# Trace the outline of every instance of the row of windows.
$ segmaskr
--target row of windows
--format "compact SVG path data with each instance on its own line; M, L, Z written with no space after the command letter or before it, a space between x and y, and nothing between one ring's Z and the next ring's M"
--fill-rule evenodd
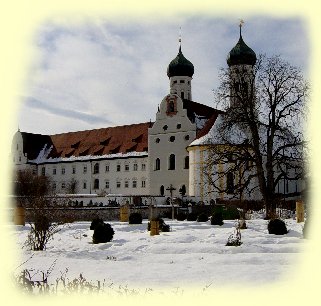
M175 170L176 168L176 156L173 154L171 154L168 159L168 170ZM156 158L154 168L155 171L161 170L161 163L159 158ZM189 169L189 156L185 156L184 161L184 169Z
M100 165L99 163L95 163L93 169L93 174L98 174L100 171ZM62 166L60 170L62 175L66 174L66 168ZM146 169L146 164L142 162L140 170L145 171ZM124 165L124 170L126 171L130 171L129 163ZM139 164L135 163L133 165L133 171L138 171L138 165ZM88 172L88 168L87 165L84 165L83 168L83 173L87 173ZM46 175L46 168L44 167L41 168L41 173L42 175ZM110 165L108 164L106 165L105 166L105 172L109 172L110 170ZM116 166L116 171L119 172L121 171L121 166L122 165L118 164ZM72 166L72 174L76 174L76 166ZM53 168L52 170L52 174L55 175L57 174L57 168Z
M179 83L184 84L185 82L185 80L179 80L179 82ZM177 84L178 82L177 80L174 80L172 84ZM188 85L190 84L190 81L187 81Z
M168 140L171 142L174 142L176 138L174 137L176 136L170 136ZM186 141L190 139L189 135L185 135L184 138ZM155 141L156 143L160 143L160 138L156 138Z
M108 181L103 182L105 183L104 186L101 186L101 183L99 179L96 179L94 180L93 189L99 189L101 188L110 189L110 182ZM137 188L138 186L138 182L137 180L133 180L130 185L130 183L129 180L125 180L123 184L124 188L130 188L130 186L133 188ZM145 188L146 186L146 181L144 178L140 183L142 188ZM116 181L116 188L120 188L122 187L122 183L119 179L119 181ZM85 181L84 180L82 187L83 189L87 189L88 187L88 183ZM62 182L61 185L61 189L65 189L67 188L67 184L64 182ZM57 183L53 183L53 188L56 189L57 187Z

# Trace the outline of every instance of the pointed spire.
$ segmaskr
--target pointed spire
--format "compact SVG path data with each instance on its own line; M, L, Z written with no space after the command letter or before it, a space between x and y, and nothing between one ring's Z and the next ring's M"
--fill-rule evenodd
M179 53L181 53L181 45L182 37L181 28L180 26L179 35Z
M241 30L242 27L244 23L244 20L242 19L240 19L239 27L240 29L240 39L242 37Z

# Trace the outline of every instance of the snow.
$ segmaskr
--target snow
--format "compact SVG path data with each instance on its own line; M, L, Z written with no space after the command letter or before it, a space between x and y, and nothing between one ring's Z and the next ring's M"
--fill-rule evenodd
M131 157L145 157L149 156L147 151L140 152L132 151L134 152L120 153L109 154L101 155L97 155L75 156L67 157L51 158L47 158L52 148L47 149L47 145L45 145L43 149L41 151L36 159L28 161L31 163L37 163L35 164L44 163L52 163L63 162L80 161L84 161L100 159L126 158Z
M90 222L78 222L62 225L60 231L54 235L54 239L48 242L46 251L32 251L23 246L31 225L21 226L8 225L11 233L16 239L18 249L21 253L20 262L13 268L16 274L25 269L36 271L46 271L54 264L52 272L49 277L48 282L54 284L56 279L60 277L67 268L69 280L79 277L80 273L88 280L95 282L104 280L108 284L115 286L128 286L128 288L161 290L163 288L187 288L194 286L201 288L240 284L258 286L275 282L284 279L300 260L300 254L304 252L306 241L302 236L303 223L298 223L292 219L285 219L289 231L287 235L280 236L268 234L266 220L258 218L246 221L248 229L241 230L242 238L242 246L225 246L229 236L235 229L235 220L225 220L223 226L214 226L207 222L180 221L164 219L171 227L171 232L162 232L156 236L151 236L147 229L147 220L143 220L143 224L135 225L117 221L109 222L115 231L114 237L111 242L99 244L92 244L92 237L93 231L89 230Z

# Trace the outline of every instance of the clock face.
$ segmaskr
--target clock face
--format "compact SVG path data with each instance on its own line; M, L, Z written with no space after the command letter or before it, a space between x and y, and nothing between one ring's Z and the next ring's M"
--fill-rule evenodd
M166 99L166 106L167 104L166 112L167 116L172 116L176 115L177 111L177 96L175 96L169 95Z

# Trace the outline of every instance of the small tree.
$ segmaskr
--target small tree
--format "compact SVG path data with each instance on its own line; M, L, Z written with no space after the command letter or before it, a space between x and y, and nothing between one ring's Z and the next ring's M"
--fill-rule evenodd
M72 178L67 184L67 193L72 194L76 194L78 190L78 182L74 179L76 178Z
M26 244L34 250L44 250L49 240L52 239L53 235L59 231L59 225L57 213L58 211L58 200L54 194L54 192L50 178L46 176L38 176L33 174L31 170L17 171L16 178L15 193L21 204L23 206L29 209L31 216L30 230Z

